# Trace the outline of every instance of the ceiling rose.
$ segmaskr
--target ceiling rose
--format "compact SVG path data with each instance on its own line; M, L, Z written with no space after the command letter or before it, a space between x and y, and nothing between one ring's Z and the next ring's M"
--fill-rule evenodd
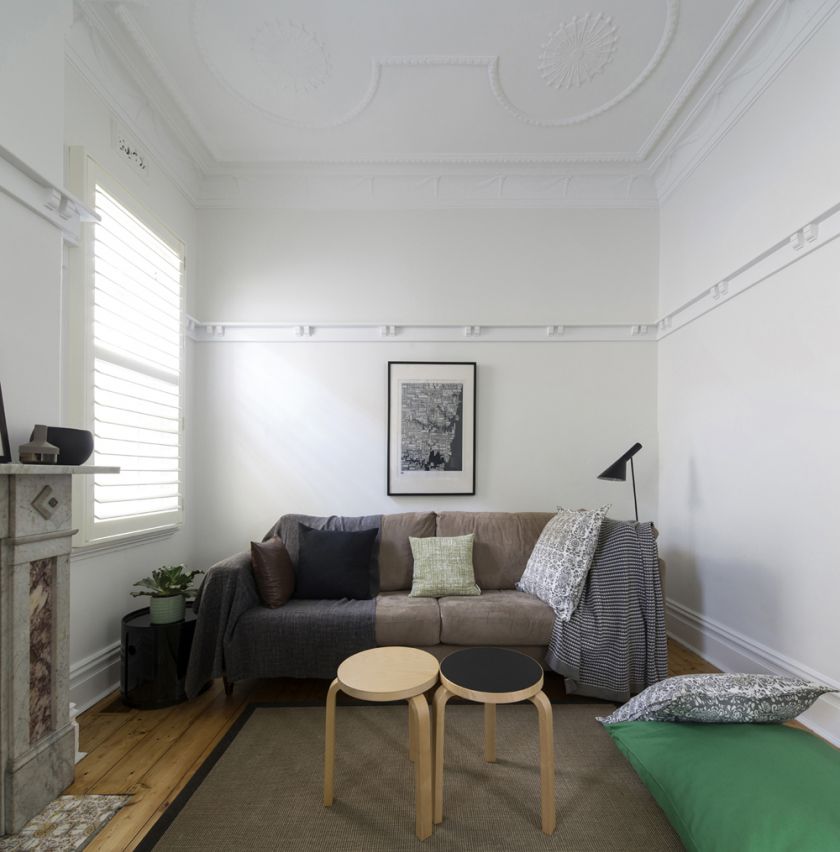
M302 25L292 21L284 22L275 20L261 23L252 38L251 49L255 63L273 82L280 90L291 91L297 94L307 94L327 83L331 70L325 47L317 37Z
M613 60L618 40L618 31L610 17L602 13L588 13L579 19L576 15L549 35L539 56L538 68L546 84L554 89L578 87L590 81L604 70Z

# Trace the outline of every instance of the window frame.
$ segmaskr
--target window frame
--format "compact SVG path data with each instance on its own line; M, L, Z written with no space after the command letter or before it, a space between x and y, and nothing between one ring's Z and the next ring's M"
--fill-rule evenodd
M154 538L181 528L184 522L185 476L185 429L184 400L186 359L185 322L186 311L185 274L185 244L124 186L86 154L82 165L84 189L83 196L91 209L96 209L96 186L100 187L119 205L136 218L179 257L181 262L178 316L179 333L178 354L178 509L146 516L136 515L96 521L94 504L95 476L73 477L79 484L79 534L76 546L100 547L143 538ZM94 341L95 260L94 256L95 222L84 227L81 241L83 294L81 363L82 375L81 399L85 428L94 431L94 373L96 356Z

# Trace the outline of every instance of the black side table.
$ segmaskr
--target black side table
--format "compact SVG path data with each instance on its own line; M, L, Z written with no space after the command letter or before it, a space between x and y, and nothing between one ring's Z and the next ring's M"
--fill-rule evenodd
M196 623L196 617L188 603L184 620L167 624L151 624L148 608L136 610L123 617L121 633L121 694L123 702L132 708L143 709L152 709L170 706L186 700L185 679Z

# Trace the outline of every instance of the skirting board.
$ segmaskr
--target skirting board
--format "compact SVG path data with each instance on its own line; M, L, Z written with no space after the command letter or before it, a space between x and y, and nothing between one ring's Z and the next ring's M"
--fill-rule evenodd
M70 666L70 701L78 707L78 712L84 711L109 694L119 688L120 674L120 642L116 642Z
M840 690L840 683L758 642L669 598L666 603L667 634L724 672L765 673L796 677L832 686ZM836 746L840 747L840 694L830 694L821 697L799 720L816 733Z

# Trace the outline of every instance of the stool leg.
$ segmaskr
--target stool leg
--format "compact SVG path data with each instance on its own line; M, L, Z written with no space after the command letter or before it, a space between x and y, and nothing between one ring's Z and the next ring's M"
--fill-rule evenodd
M549 835L554 833L556 821L554 790L554 756L553 721L551 704L543 692L539 692L529 700L537 707L539 722L540 750L541 802L542 831Z
M496 762L496 705L492 703L485 703L484 708L485 755L485 761L491 763Z
M410 701L409 703L409 711L408 715L409 727L409 760L415 763L417 750L417 728L415 715L412 711Z
M326 718L324 764L324 804L327 808L333 804L335 745L335 723L336 697L340 687L339 681L335 678L329 689L326 702Z
M443 775L444 753L444 728L445 706L451 695L443 685L436 690L433 702L433 711L435 722L435 732L434 741L435 745L434 778L433 790L434 794L434 821L436 825L443 821Z
M419 840L426 840L433 832L432 787L431 735L428 703L422 694L411 698L409 702L409 714L414 717L413 723L416 739L415 781L416 793L416 835Z

